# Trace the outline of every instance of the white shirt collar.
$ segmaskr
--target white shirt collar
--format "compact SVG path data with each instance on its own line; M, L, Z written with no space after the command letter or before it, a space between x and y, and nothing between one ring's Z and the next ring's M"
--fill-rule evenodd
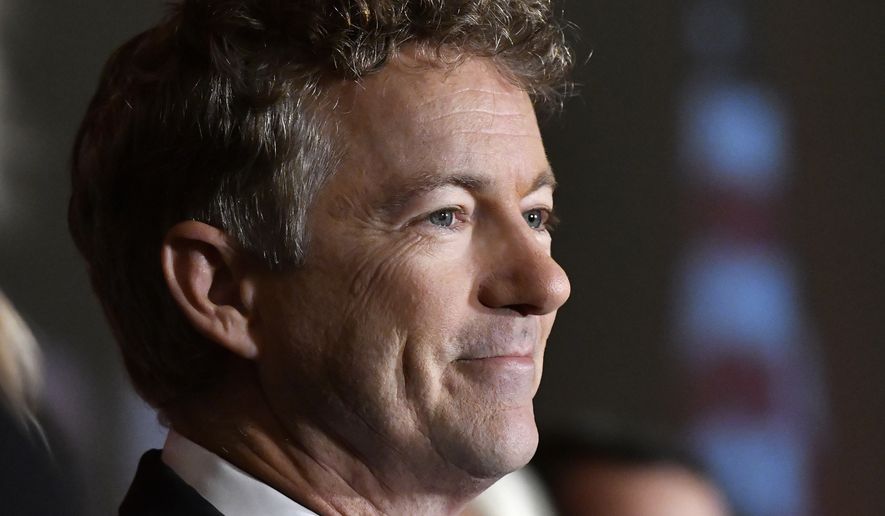
M162 461L180 477L225 516L253 516L257 514L265 516L318 516L312 512L271 487L261 482L223 459L170 429L162 454Z

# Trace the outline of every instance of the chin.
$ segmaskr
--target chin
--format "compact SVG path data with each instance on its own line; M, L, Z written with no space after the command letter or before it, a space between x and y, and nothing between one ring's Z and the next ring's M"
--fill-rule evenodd
M451 419L435 427L433 437L436 442L443 443L438 449L447 461L474 478L495 480L524 466L529 462L537 449L538 441L538 434L531 403L524 407L501 410L492 410L455 421Z

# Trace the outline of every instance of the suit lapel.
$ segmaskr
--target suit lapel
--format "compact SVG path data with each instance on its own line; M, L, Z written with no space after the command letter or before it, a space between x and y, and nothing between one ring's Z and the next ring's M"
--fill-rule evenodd
M150 450L142 456L135 477L129 490L120 507L119 516L223 516L220 512L162 462L160 450Z

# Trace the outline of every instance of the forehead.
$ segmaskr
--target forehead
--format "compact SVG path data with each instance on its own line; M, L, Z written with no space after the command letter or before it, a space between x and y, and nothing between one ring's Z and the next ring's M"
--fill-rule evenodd
M505 79L489 59L469 59L455 67L435 66L405 58L398 58L389 64L378 74L352 87L347 96L344 126L349 136L348 153L353 164L377 163L376 176L435 173L440 171L496 174L503 171L519 175L524 171L530 182L538 171L548 168L532 103L527 93Z
M390 103L379 111L387 114L394 105L400 110L426 113L430 115L446 111L452 106L459 106L465 109L488 109L496 105L502 109L519 110L527 108L531 111L531 103L526 93L514 84L506 80L492 61L486 58L468 58L456 64L448 65L416 58L406 54L393 59L377 74L369 77L354 87L354 102L356 110L368 110L381 104Z

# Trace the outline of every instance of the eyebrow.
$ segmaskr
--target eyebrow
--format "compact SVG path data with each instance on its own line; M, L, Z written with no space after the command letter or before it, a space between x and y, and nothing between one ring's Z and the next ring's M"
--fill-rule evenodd
M549 187L554 190L557 188L558 184L551 169L548 167L540 172L536 177L527 193L530 193L538 190L544 187Z
M490 179L486 177L468 174L461 174L441 175L430 173L423 173L402 185L395 187L394 191L383 200L380 206L381 211L388 214L394 214L403 209L410 200L446 186L456 186L472 192L488 189L491 183ZM557 184L553 172L547 167L537 175L526 194L536 191L544 187L549 187L555 190Z

